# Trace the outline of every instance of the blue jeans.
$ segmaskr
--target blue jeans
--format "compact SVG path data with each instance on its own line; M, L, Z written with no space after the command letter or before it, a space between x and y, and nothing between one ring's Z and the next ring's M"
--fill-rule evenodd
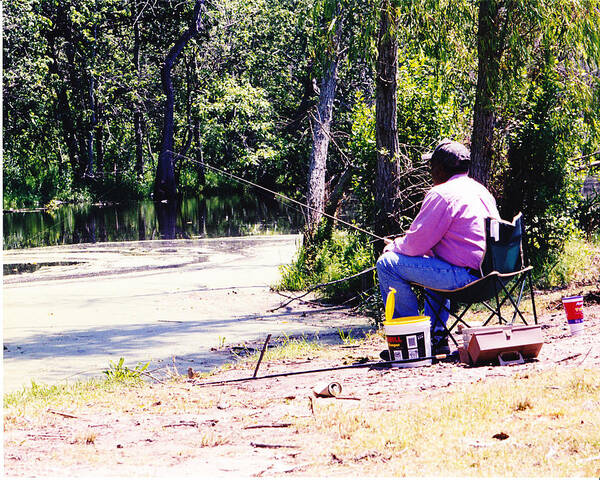
M460 288L478 278L472 274L468 268L455 266L437 258L429 257L412 257L389 251L382 254L376 264L381 293L385 304L390 287L396 289L394 318L419 315L417 298L408 282L415 282L427 287L449 290ZM444 301L439 295L428 289L424 289L434 309L430 307L429 302L425 302L424 315L431 317L431 338L434 345L445 336L445 326L449 315L442 305L449 309L450 305L449 300Z

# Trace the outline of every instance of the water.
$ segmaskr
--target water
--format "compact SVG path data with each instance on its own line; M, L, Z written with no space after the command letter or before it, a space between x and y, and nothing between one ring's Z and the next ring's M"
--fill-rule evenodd
M183 199L180 203L155 203L151 201L144 201L105 206L95 205L64 205L53 211L7 212L3 213L3 249L25 248L67 244L164 239L180 239L268 234L278 234L297 233L303 222L302 214L294 207L285 205L275 200L251 192L246 194L226 195Z

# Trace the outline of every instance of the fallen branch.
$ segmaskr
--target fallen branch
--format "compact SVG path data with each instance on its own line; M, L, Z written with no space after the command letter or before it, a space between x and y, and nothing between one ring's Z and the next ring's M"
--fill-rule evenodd
M146 376L147 376L153 380L164 385L166 385L166 383L150 374L151 373L143 372L141 373Z
M276 293L281 296L291 300L292 301L296 300L304 304L310 305L318 307L323 307L323 305L309 300L305 300L281 293L281 292L277 291ZM282 307L281 306L272 310L268 310L272 312Z
M251 442L250 445L255 448L299 448L299 447L295 445L291 445L271 444L267 444Z
M271 424L265 424L251 425L243 428L246 429L252 429L273 428L287 428L292 426L292 424L290 423L275 423Z
M57 411L50 409L46 410L50 413L55 414L68 418L79 418L79 417L74 415L62 412Z
M347 277L329 282L322 283L318 284L312 286L301 295L293 298L277 307L273 309L269 310L269 312L273 312L284 307L288 305L294 301L300 299L317 289L332 285L355 278L369 272L373 271L376 267L370 267L362 271Z
M178 427L183 427L181 426L188 427L198 427L198 423L194 421L181 421L181 422L174 424L163 425L163 428Z
M559 363L565 361L571 360L576 358L582 355L581 353L577 353L577 354L572 355L564 358L560 360L556 361L556 363Z
M590 348L584 357L579 363L578 366L581 366L583 363L587 358L591 351L593 347L590 347Z

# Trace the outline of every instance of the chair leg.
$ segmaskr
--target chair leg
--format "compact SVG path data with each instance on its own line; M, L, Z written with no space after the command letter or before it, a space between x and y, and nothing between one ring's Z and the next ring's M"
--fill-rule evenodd
M524 324L528 325L526 320L518 308L520 301L515 304L515 302L512 298L513 293L522 281L523 281L521 276L509 290L507 289L505 285L498 281L501 288L496 290L504 292L504 297L500 302L497 294L496 293L497 301L497 307L494 308L485 302L481 302L492 312L483 325L485 326L495 316L497 316L501 325L503 320L508 323L501 314L501 309L508 299L512 304L514 309L513 316L513 320L510 324L514 323L514 316L519 315Z
M516 304L512 297L512 294L515 288L519 281L521 281L520 278L510 291L509 292L503 284L502 288L505 294L506 295L505 300L507 299L511 302L516 313L520 316L522 320L525 325L529 325L521 312L518 307L518 304Z
M498 323L502 325L501 307L504 302L500 302L498 295L498 288L494 288L495 292L496 307L495 308L486 302L481 302L492 312L483 324L485 327L494 317L498 317ZM497 279L496 282L501 284Z
M520 279L517 281L521 283L519 294L519 295L516 301L517 306L520 305L523 295L524 290L526 285L524 279ZM510 323L513 324L517 316L517 311L516 308L513 314L512 319Z
M441 326L443 327L446 338L450 338L454 343L458 347L458 343L455 339L451 332L447 327L447 325L442 324ZM435 310L434 306L431 303L427 294L425 294L425 300L428 304L431 309ZM452 310L447 309L445 305L441 303L440 307L447 311L450 315L455 316L451 311ZM432 344L434 348L438 346L438 345L443 339L439 341L434 345Z
M531 271L527 271L527 278L529 285L530 292L532 305L533 313L534 317L534 321L537 326L538 323L537 318L536 305L535 307L534 293L531 276Z

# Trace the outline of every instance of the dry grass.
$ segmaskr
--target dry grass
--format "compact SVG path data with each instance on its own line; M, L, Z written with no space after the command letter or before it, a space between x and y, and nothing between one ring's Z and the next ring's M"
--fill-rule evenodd
M462 391L447 392L417 404L403 403L387 411L368 412L346 409L334 404L316 408L314 419L304 422L299 428L309 430L317 429L330 440L321 461L335 459L342 469L345 463L355 471L358 460L365 474L405 475L414 476L446 474L452 476L478 475L511 476L597 476L600 471L600 372L596 370L557 369L552 371L471 385ZM381 461L386 463L383 471Z

